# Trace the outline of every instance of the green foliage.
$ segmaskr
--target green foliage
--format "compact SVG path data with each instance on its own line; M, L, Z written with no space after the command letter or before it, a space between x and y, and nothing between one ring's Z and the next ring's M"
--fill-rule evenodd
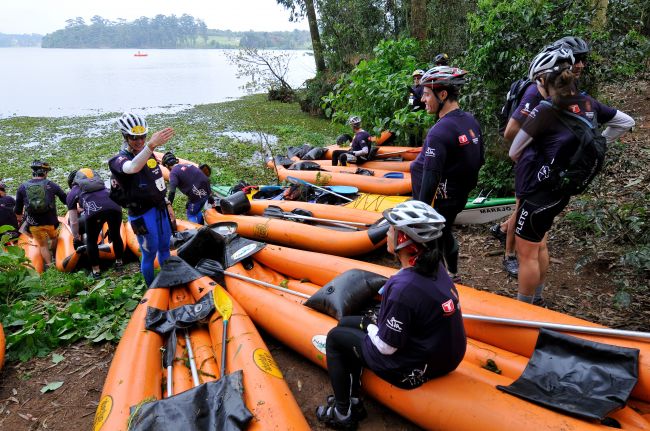
M427 66L417 61L423 47L414 39L401 39L397 40L385 40L379 43L374 50L374 58L370 60L363 60L350 73L342 75L332 92L323 99L323 107L326 114L336 122L344 124L351 114L361 116L365 128L377 134L383 130L389 129L403 138L415 129L429 127L432 123L431 117L423 113L413 113L406 109L409 87L412 83L411 71Z
M333 92L338 76L330 72L324 72L322 73L317 73L315 77L306 81L304 89L298 90L298 100L302 111L317 116L324 116L325 113L321 105L321 98Z

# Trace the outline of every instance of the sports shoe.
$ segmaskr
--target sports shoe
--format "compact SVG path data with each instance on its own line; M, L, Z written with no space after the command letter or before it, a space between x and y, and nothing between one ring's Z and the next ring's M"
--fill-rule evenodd
M537 298L536 297L533 301L533 305L545 308L548 308L548 303L541 297Z
M501 244L505 246L507 234L501 230L500 225L498 222L497 224L496 224L489 228L489 231L493 237L501 242Z
M519 267L518 260L516 256L508 256L503 259L502 263L504 268L508 275L514 278L518 278L518 271Z
M316 416L319 421L323 422L326 426L334 429L347 430L356 430L358 425L358 421L356 421L351 412L347 417L342 419L338 417L334 406L324 405L326 406L319 406L316 410Z
M101 278L101 274L98 272L91 272L91 275L94 280L97 280Z
M357 403L351 402L351 413L354 420L359 421L364 420L367 416L367 412L363 403L359 398ZM331 407L335 406L336 400L334 395L329 395L327 398L327 406Z
M116 268L120 268L124 266L124 264L122 260L120 259L116 259L114 263L114 267Z

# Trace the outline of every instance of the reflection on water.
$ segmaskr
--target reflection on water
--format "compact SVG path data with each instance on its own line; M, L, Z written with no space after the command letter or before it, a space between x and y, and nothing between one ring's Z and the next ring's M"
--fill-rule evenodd
M223 132L215 133L214 136L225 136L233 138L239 141L245 142L249 142L255 144L265 144L274 145L278 142L278 137L274 135L265 133L258 132L234 131L225 131Z
M116 113L132 110L148 114L161 113L175 113L195 105L220 102L240 97L246 93L240 87L246 82L235 77L236 69L226 59L223 50L172 50L147 50L148 57L134 57L131 49L52 49L30 48L0 48L0 92L2 99L0 106L0 118L17 115L24 116L46 116L51 117ZM290 51L293 55L290 68L289 79L290 84L297 87L314 74L314 60L302 51Z

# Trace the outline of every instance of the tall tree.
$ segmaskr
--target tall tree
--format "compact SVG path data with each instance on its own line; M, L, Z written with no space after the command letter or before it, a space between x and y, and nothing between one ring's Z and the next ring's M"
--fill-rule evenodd
M306 15L308 21L317 73L325 71L326 67L320 35L314 0L276 0L278 4L282 5L290 11L290 21L298 21Z
M421 41L425 40L427 36L427 25L426 21L427 15L427 0L411 0L410 29L411 36Z

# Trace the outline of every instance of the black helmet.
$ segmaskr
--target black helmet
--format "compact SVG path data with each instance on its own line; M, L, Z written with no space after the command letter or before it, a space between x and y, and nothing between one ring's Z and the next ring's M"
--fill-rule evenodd
M552 45L556 47L563 47L567 48L571 50L574 56L584 55L588 54L590 50L586 42L582 38L578 37L570 36L566 36L554 42Z
M0 180L0 191L6 191L6 183L2 180Z
M434 59L434 65L437 66L447 66L449 63L449 58L448 54L444 53L439 53L441 54L436 55Z
M212 170L210 166L206 163L204 163L199 166L199 168L209 179L211 176Z
M169 151L164 154L162 158L162 163L165 167L170 168L176 164L180 162L179 161L171 151Z
M75 170L73 170L68 174L67 183L70 189L72 188L75 183L74 184L75 177L78 171L76 168Z
M51 170L49 163L40 161L41 160L34 160L31 164L30 166L32 170L36 171L37 170L46 172Z

